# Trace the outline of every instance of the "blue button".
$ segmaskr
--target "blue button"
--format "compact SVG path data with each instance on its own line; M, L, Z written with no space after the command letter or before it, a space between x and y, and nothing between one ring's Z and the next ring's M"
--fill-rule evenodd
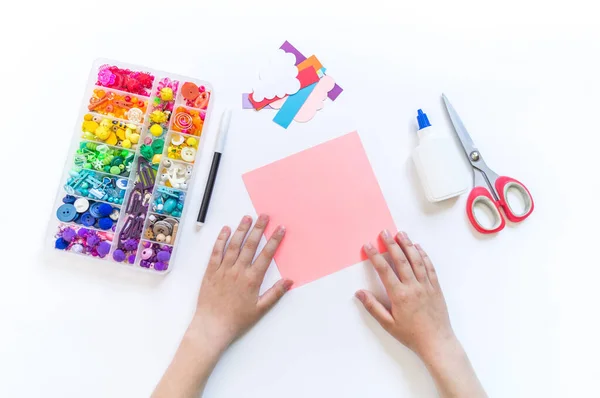
M56 214L58 219L63 222L70 222L76 218L77 214L75 207L71 204L63 204L57 209L57 213Z
M89 212L85 212L87 213L83 213L80 218L80 222L85 226L89 227L94 225L96 222L96 218Z
M94 202L89 208L89 213L95 218L100 218L101 216L100 207L101 203L97 202Z
M74 196L70 195L66 195L63 199L63 203L69 204L73 204L75 202L76 198Z

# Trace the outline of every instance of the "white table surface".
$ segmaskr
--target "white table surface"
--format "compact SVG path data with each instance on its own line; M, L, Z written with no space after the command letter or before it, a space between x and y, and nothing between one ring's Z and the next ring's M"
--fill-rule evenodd
M572 1L561 6L548 2L425 1L404 3L376 0L354 6L325 1L285 2L214 1L128 2L105 0L101 2L18 2L3 7L1 53L4 173L0 226L3 275L0 279L0 397L147 397L169 362L190 319L209 251L221 225L233 225L246 213L255 214L240 174L347 132L358 130L396 223L427 249L438 268L454 327L491 397L598 397L598 268L598 113L600 109L600 34L591 2ZM90 66L96 57L106 57L209 80L215 88L213 116L206 129L200 163L187 205L191 207L172 272L164 277L148 276L117 266L54 257L41 247L76 118ZM432 380L418 359L379 328L352 296L357 288L379 288L371 267L364 262L290 292L274 310L225 354L208 383L206 397L436 397ZM522 180L532 191L537 207L530 219L491 238L478 236L468 225L464 210L466 196L437 206L426 203L409 156L416 143L416 110L423 107L433 124L446 133L452 131L440 99L442 91L452 100L490 166L498 172ZM257 66L286 39L307 55L316 54L345 92L307 124L294 123L286 132L271 122L273 112L240 111L240 93L250 90ZM210 161L219 115L226 106L236 110L207 225L196 233L192 217L199 206ZM265 281L270 284L280 276L273 265Z

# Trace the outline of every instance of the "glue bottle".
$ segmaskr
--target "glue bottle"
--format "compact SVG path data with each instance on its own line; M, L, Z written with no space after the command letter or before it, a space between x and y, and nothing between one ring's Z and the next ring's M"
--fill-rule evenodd
M431 202L437 202L457 196L467 191L468 187L468 181L465 177L464 167L460 154L456 149L456 144L450 136L441 134L432 127L425 113L419 108L417 119L419 127L418 134L419 144L415 149L412 156L419 177L427 198Z

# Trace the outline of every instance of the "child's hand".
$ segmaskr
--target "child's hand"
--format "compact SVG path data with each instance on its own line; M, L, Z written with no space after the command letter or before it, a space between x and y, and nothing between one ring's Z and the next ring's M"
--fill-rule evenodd
M394 337L424 359L435 355L450 343L454 344L456 340L450 322L446 305L433 264L427 255L419 245L414 245L405 233L400 233L394 238L386 231L382 231L381 237L390 255L392 264L388 263L372 244L366 244L363 248L373 264L386 290L391 302L391 308L387 308L375 298L371 292L361 290L356 293L357 298L362 302L369 313Z
M261 214L244 244L245 238L252 225L252 218L245 215L227 246L231 231L229 227L223 227L217 239L201 286L195 315L189 329L189 333L198 333L209 342L216 345L223 350L259 320L289 289L294 282L287 280L280 280L260 297L259 290L272 259L285 234L285 227L279 226L254 262L252 262L265 228L269 221L268 216Z

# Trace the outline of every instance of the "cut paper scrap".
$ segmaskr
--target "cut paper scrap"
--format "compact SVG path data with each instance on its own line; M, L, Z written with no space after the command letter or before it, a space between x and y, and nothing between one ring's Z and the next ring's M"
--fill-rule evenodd
M329 76L324 76L317 84L294 118L294 121L299 122L307 122L315 116L316 112L324 107L324 101L326 100L328 92L334 88L335 82L333 78Z
M357 132L353 132L244 174L243 179L256 212L270 215L270 221L265 231L266 238L270 237L278 225L286 225L286 235L275 255L275 261L282 277L292 279L296 288L341 270L366 259L361 247L368 242L377 243L381 252L386 250L377 235L385 228L394 234L396 227Z
M242 93L242 109L255 109L251 102L250 103L249 97L250 93ZM274 109L269 105L268 105L263 108L265 109Z
M296 77L298 73L298 69L295 65L295 57L291 54L281 50L277 50L266 66L262 67L259 73L259 79L255 84L253 88L253 99L258 102L276 97L282 98L286 95L295 94L300 88L300 83Z
M293 54L296 58L296 66L305 60L307 58L300 52L290 43L287 41L279 48L287 53ZM333 101L342 93L343 89L336 83L333 89L328 93L328 97Z
M317 56L313 55L312 56L308 58L299 64L297 66L299 70L303 70L310 67L313 67L315 71L317 71L323 68L323 66L316 57Z
M300 83L300 87L301 89L319 81L319 77L316 71L312 67L308 67L300 71L299 71L296 77ZM251 93L248 99L256 110L260 110L270 103L283 99L283 97L275 97L271 99L265 99L259 102L255 101L253 93Z
M295 61L295 65L297 65L306 59L306 57L295 48L292 44L287 41L286 41L281 45L280 49L286 52L294 55L296 59Z
M278 112L275 116L273 120L274 122L287 129L293 120L296 115L299 111L314 89L318 83L315 83L300 90L296 94L288 96L286 100L281 107Z

